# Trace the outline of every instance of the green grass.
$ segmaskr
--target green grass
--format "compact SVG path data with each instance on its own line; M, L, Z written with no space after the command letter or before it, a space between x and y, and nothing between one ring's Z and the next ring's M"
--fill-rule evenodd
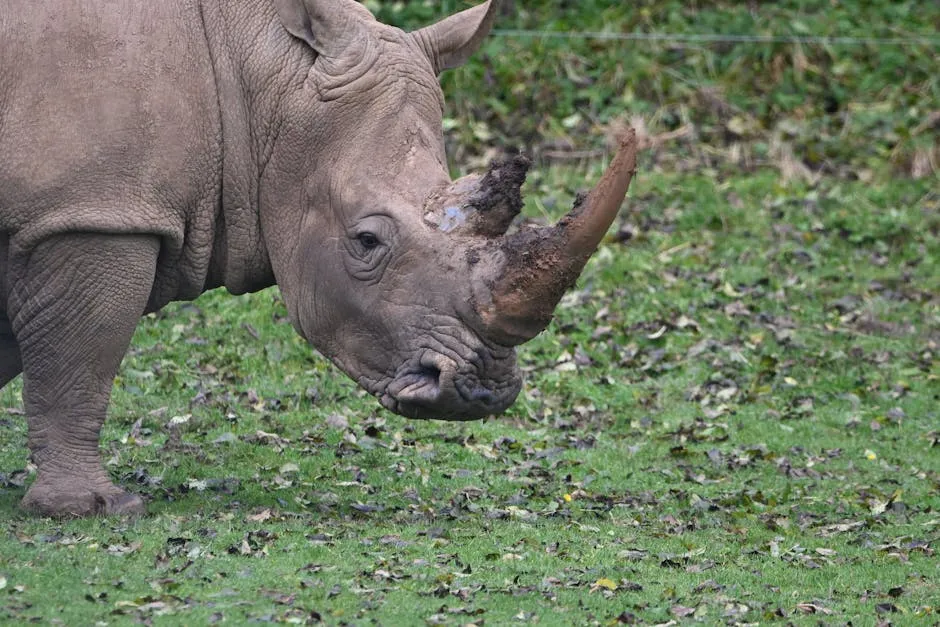
M120 374L101 450L115 479L150 498L151 515L141 521L97 520L59 522L25 516L16 507L29 482L19 384L0 394L0 622L129 623L181 624L324 621L329 624L650 624L697 619L705 623L934 624L940 611L940 392L940 202L937 173L911 170L915 153L937 146L936 125L913 132L937 105L936 50L923 47L803 50L816 71L768 83L775 58L793 59L792 45L672 48L668 46L496 39L481 62L446 78L457 166L463 170L503 137L515 137L542 158L529 186L526 213L534 219L560 216L576 191L598 177L604 158L559 160L551 151L596 149L617 116L643 114L651 135L692 124L696 132L645 153L622 219L546 332L520 351L527 387L507 416L472 424L414 423L385 412L295 336L276 290L237 298L217 292L144 319ZM547 1L526 3L503 26L684 32L772 32L853 35L929 34L937 10L928 3L775 3L757 18L736 3L577 3L584 13ZM382 4L385 17L416 25L437 12L430 5ZM702 85L719 86L737 114L716 113L696 95ZM554 74L557 62L601 78L580 88ZM840 112L825 113L823 92L841 88ZM784 142L806 170L797 176L781 156ZM753 127L744 137L727 130L736 114ZM499 87L481 95L476 80L489 74ZM520 90L561 92L550 104Z

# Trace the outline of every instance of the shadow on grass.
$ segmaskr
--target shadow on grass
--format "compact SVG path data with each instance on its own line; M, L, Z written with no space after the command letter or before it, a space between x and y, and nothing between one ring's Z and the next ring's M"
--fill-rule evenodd
M20 488L16 489L0 489L0 517L10 518L24 514L19 508L19 503L25 494L26 488Z

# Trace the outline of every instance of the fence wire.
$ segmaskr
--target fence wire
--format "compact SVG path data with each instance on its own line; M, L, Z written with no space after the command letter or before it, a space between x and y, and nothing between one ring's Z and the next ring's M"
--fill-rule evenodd
M572 39L618 41L659 42L670 42L692 44L723 43L749 43L827 45L856 46L919 46L940 47L940 37L917 36L880 38L876 37L849 37L837 36L831 37L788 35L707 34L634 33L598 32L574 32L513 29L495 29L492 34L500 37Z

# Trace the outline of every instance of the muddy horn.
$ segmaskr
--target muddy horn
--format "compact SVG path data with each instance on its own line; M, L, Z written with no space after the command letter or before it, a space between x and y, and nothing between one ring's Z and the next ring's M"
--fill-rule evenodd
M622 140L618 152L595 188L585 197L579 198L573 210L552 227L525 229L503 238L499 244L505 259L502 272L492 287L490 302L480 312L488 332L498 342L510 345L520 344L536 336L549 324L555 307L566 291L574 285L590 256L594 253L618 213L635 171L637 145L635 132L631 128Z

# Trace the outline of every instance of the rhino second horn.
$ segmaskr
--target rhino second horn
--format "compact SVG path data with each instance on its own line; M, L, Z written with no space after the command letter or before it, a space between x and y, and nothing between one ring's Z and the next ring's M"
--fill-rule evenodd
M494 160L475 193L471 195L468 204L474 211L472 223L472 234L488 237L499 237L505 234L510 225L523 207L522 188L531 164L530 160L521 154Z
M505 260L501 274L491 289L490 301L480 314L487 331L495 341L508 345L518 345L536 336L550 323L555 307L567 290L574 286L589 258L596 250L616 216L635 173L637 144L635 130L629 129L623 139L617 154L594 189L585 198L580 198L571 212L552 227L524 229L512 235L503 237L500 246Z
M472 174L458 180L432 194L426 202L425 220L430 226L451 234L492 239L502 237L523 207L522 188L531 162L521 154L494 160L485 175Z

